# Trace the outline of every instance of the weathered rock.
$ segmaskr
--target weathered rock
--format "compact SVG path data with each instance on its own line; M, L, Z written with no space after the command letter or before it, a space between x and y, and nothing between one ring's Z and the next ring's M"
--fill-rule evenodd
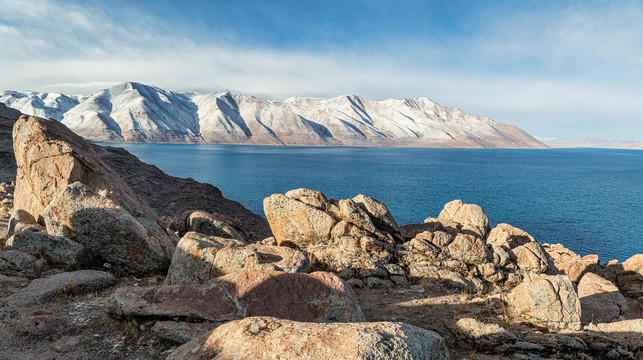
M538 275L534 274L526 277L521 284L515 287L506 297L509 313L515 317L538 326L543 326L555 330L567 329L572 330L580 330L581 310L580 300L574 285L566 275Z
M594 323L612 322L622 320L627 310L627 302L616 286L607 280L593 273L588 273L583 276L578 285L578 295L580 299L582 313L581 320L583 324Z
M241 359L343 359L347 360L358 359L364 360L369 359L448 359L449 355L443 339L435 332L400 323L319 324L305 323L266 317L253 317L221 325L207 337L197 339L180 347L168 359L224 359L228 360Z
M512 333L506 330L497 324L489 323L484 323L472 318L462 318L456 322L456 329L463 337L478 347L491 346L495 346L516 341L517 337Z
M627 344L630 349L634 350L643 348L643 319L632 319L630 320L625 320L616 322L606 323L591 324L585 329L592 331L598 331L611 338L619 339Z
M8 297L6 301L9 306L15 306L19 304L36 303L57 295L72 293L86 292L112 285L115 281L114 277L108 273L100 271L90 270L79 270L77 271L60 273L44 278L38 278L34 280L25 288Z
M473 264L485 262L487 259L487 250L484 241L475 235L459 233L451 243L447 247L450 256L463 262Z
M213 214L203 211L195 210L193 211L187 211L178 216L173 222L170 228L175 231L181 238L188 232L192 231L208 235L226 238L236 239L245 243L250 240L246 231L242 224L233 219L221 214Z
M227 246L243 246L245 243L239 240L206 235L192 231L187 233L181 238L173 255L166 279L166 285L191 284L195 284L202 283L214 277L212 273L214 260L217 252L221 249Z
M7 239L15 234L30 228L36 230L40 231L44 231L44 227L37 223L34 217L26 211L21 209L15 209L11 214L5 236Z
M378 234L379 232L375 225L366 211L360 206L351 199L347 199L338 201L339 213L340 218L347 221L352 224L373 234Z
M169 317L179 317L197 320L218 321L228 321L251 316L272 316L299 321L319 322L340 321L365 321L353 290L337 276L331 273L317 272L311 274L276 272L240 272L219 277L203 284L171 285L145 288L141 287L126 287L117 289L109 301L109 312L116 315L127 315Z
M185 343L190 341L199 336L206 335L213 331L220 324L202 323L179 322L171 321L157 321L150 330L155 333L160 337L179 343Z
M256 244L237 247L227 247L218 251L212 264L213 268L212 273L218 276L241 271L273 271L296 272L307 272L310 263L308 257L301 251L287 247Z
M643 254L636 254L631 257L625 261L622 265L625 272L638 272L642 270L643 270Z
M538 242L530 235L524 231L508 224L501 223L489 232L486 242L492 246L493 251L496 255L494 260L497 265L504 266L508 264L505 254L508 254L510 262L515 264L520 269L526 271L532 271L542 273L557 273L549 256Z
M387 207L382 203L373 198L360 194L351 199L357 204L367 213L377 228L388 232L392 233L397 231L397 224Z
M472 232L482 238L486 237L489 231L489 221L488 217L484 211L480 206L472 204L465 204L460 200L455 200L446 204L438 217L438 221L450 220L460 225L462 232Z
M302 188L294 189L289 191L284 194L287 197L291 199L296 200L319 209L325 211L327 210L330 204L328 200L323 193L313 190Z
M79 181L85 184L94 192L99 193L117 203L128 212L137 217L144 216L156 221L156 215L125 183L118 174L101 160L89 144L61 123L53 119L44 119L33 116L21 116L14 126L13 133L14 151L18 167L15 194L15 208L24 209L38 220L42 219L45 207L62 191L69 185Z
M90 191L109 200L97 203L110 203L136 221L148 236L150 243L146 248L134 249L130 248L129 252L139 251L145 254L137 260L143 264L137 267L137 261L127 263L134 269L150 269L150 265L144 258L151 253L157 262L160 255L162 265L152 266L156 269L166 269L177 239L165 230L153 210L138 197L116 172L103 162L90 145L60 122L52 119L44 119L32 116L21 116L14 126L13 133L13 145L18 168L17 173L15 195L15 208L24 209L40 222L44 222L44 212L46 207L72 184L79 182L85 185ZM93 211L83 211L83 218L99 216L93 221L101 223L100 208ZM66 236L86 247L95 255L95 248L77 239L77 236ZM78 232L79 238L88 235Z
M643 295L643 270L639 270L639 272L627 273L618 276L618 280L617 284L620 290L624 295L632 297L638 297Z
M5 246L10 250L16 250L24 252L36 257L44 259L50 264L54 265L75 266L81 267L90 265L92 261L89 251L83 246L63 236L51 236L46 233L28 230L17 233L8 239Z
M560 244L544 244L543 248L550 256L556 268L563 274L568 275L573 282L578 283L586 272L591 272L603 276L604 272L599 263L598 255L589 255L582 257ZM611 277L615 280L615 275Z
M321 242L328 242L331 230L335 222L333 218L323 211L299 201L291 199L282 194L274 194L264 200L264 211L276 240L279 245L288 244L294 244L304 248L307 244Z
M46 266L46 261L42 259L38 259L32 255L16 250L0 251L0 270L12 270L16 271L39 272Z
M89 187L79 182L76 182L59 191L46 208L44 214L48 232L53 235L65 236L87 248L93 256L113 264L122 265L139 272L161 271L168 268L173 253L175 249L175 242L166 230L156 223L149 223L154 219L147 217L140 217L136 218L117 203L92 191Z

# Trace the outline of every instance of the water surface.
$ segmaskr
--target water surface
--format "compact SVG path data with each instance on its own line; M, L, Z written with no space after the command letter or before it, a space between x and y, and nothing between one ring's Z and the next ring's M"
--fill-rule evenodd
M489 216L492 226L503 221L527 231L542 243L561 243L582 255L598 254L603 262L615 258L623 261L635 253L643 253L643 150L571 149L520 150L508 149L432 149L410 148L307 147L182 144L105 144L124 147L145 162L154 164L172 176L189 177L218 186L226 197L240 202L252 211L263 215L262 201L267 196L301 187L318 190L333 198L350 198L360 193L376 198L386 204L399 224L419 223L428 217L436 217L446 202L456 199L481 205Z

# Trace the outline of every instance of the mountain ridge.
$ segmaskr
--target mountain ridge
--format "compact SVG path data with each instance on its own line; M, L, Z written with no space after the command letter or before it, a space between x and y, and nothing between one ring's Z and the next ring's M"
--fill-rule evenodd
M24 113L56 118L88 140L110 142L180 142L285 145L448 147L543 148L547 146L516 126L500 123L488 118L469 114L459 109L446 107L426 98L371 100L355 95L346 94L327 99L292 97L278 102L226 91L204 94L189 92L175 92L134 82L119 84L86 97L72 96L62 94L12 91L0 92L0 101Z

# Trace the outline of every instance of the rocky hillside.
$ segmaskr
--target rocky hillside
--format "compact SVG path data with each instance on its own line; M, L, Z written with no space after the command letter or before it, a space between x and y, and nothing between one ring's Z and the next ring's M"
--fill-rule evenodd
M177 93L146 85L131 82L117 85L86 98L68 97L58 94L8 92L0 93L0 100L24 113L50 117L60 120L75 132L89 140L133 142L190 142L254 144L380 146L475 147L541 148L546 146L517 127L496 122L488 118L473 115L454 108L447 108L426 98L374 101L352 95L339 96L332 99L290 98L282 102L268 101L255 97L223 92L209 94Z

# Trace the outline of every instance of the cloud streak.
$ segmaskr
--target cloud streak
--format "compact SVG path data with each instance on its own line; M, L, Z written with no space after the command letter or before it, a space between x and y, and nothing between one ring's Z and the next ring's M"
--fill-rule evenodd
M224 89L275 99L297 96L327 97L351 92L374 99L426 96L445 105L517 125L537 136L572 137L580 136L613 137L643 140L643 131L637 114L643 113L643 75L640 70L643 59L643 29L630 5L614 9L566 9L534 14L516 13L501 17L496 14L483 14L489 22L475 35L438 42L422 38L389 39L383 42L355 45L338 44L323 49L244 46L219 39L235 39L234 34L221 33L212 39L133 8L111 11L102 6L42 0L31 2L0 0L0 33L5 51L0 56L0 86L6 89L89 93L122 81L137 81L172 90L214 91Z

